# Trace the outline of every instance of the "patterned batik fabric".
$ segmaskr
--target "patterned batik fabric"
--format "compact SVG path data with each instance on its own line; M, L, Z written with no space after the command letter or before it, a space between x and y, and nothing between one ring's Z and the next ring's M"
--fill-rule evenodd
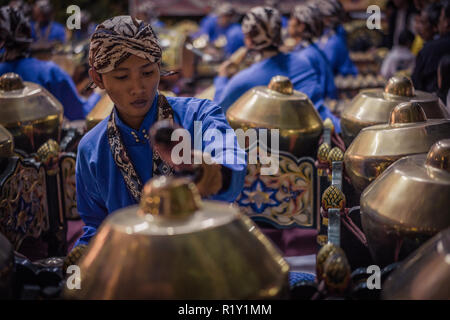
M323 29L323 25L322 18L320 12L317 7L310 3L306 3L295 6L294 10L293 15L298 21L307 25L309 30L305 30L302 37L306 40L310 40L314 37L316 37L320 35Z
M109 142L113 158L123 177L128 190L135 200L139 203L143 186L141 179L137 173L120 135L120 132L116 124L114 109L108 121L107 132ZM153 176L157 176L164 175L169 176L173 175L173 168L172 168L160 158L159 154L154 149L153 154ZM159 94L157 104L158 110L157 121L164 120L168 120L173 121L173 111L165 96Z
M118 16L107 20L98 26L91 38L89 57L89 64L95 71L102 74L112 71L121 63L132 55L148 60L153 63L157 63L161 61L162 51L156 34L149 24L128 16Z
M256 7L246 14L242 22L242 30L244 34L248 35L251 39L254 49L259 50L271 47L279 47L281 43L281 16L278 10L270 7Z

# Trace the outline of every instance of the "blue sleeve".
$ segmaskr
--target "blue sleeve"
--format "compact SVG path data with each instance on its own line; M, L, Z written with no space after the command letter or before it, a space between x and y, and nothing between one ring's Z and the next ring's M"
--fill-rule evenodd
M215 79L215 86L216 84L216 80L219 87L219 91L216 91L214 102L221 106L224 114L225 114L231 105L237 100L246 92L251 88L250 81L246 81L247 75L241 71L230 79L224 87L223 82L225 81L222 76Z
M74 83L71 77L59 67L53 64L51 71L50 79L47 79L45 87L60 101L64 108L64 116L70 120L77 120L84 119L87 114L99 100L100 96L96 94L92 96L86 101L79 96Z
M83 234L73 247L82 244L88 244L90 240L96 233L97 229L106 217L107 215L107 210L99 197L99 193L96 184L95 175L91 172L86 156L89 152L86 147L80 146L77 156L76 167L76 181L77 203L77 209L85 225L83 228Z
M315 106L321 117L323 121L329 118L332 120L335 130L335 131L338 135L341 131L340 123L340 119L333 114L325 105L323 101L322 99L322 101L318 101L315 105Z
M240 148L235 135L234 130L230 127L220 106L208 100L204 100L200 106L195 121L201 121L202 125L203 143L203 150L211 154L216 163L218 163L232 170L230 187L228 189L212 197L210 199L232 202L235 200L242 190L246 173L246 153ZM219 136L216 140L215 131Z
M350 57L348 49L341 37L335 35L333 40L334 40L335 45L333 49L334 50L333 57L334 61L333 64L337 70L337 73L344 75L357 75L358 71L356 67L353 63Z
M229 78L222 76L216 76L214 79L214 86L215 90L214 97L213 101L219 101L222 96L224 90L226 86L229 81Z
M62 42L60 43L65 43L66 39L66 35L65 30L63 25L57 24L54 29L52 40L56 40Z
M335 84L333 71L332 70L330 65L325 55L323 55L324 59L326 60L326 64L324 64L322 68L324 73L324 75L322 75L326 77L326 96L331 99L337 99L338 97L337 92L337 88Z

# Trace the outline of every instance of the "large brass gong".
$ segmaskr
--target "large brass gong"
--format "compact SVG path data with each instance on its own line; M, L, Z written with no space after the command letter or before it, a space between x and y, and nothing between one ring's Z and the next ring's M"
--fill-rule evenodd
M250 128L258 128L279 129L280 141L279 146L280 150L288 152L298 157L307 155L311 156L315 156L319 140L323 130L323 123L319 114L310 100L304 93L294 90L291 82L287 77L277 76L272 78L271 82L267 87L263 86L256 87L248 91L237 100L228 110L226 114L228 121L233 129L243 129L244 131Z
M383 285L383 298L390 300L396 299L407 300L450 300L450 228L441 232L430 240L407 258L398 269L390 275Z
M341 122L342 136L347 147L362 129L366 127L378 124L383 124L388 121L390 114L394 107L401 103L408 102L419 102L423 109L428 119L433 119L450 118L447 110L441 105L437 96L426 92L415 90L411 81L408 77L400 76L395 76L389 80L384 89L370 89L361 91L352 101L351 103L345 106L341 116Z
M450 226L450 138L435 143L427 154L414 155L403 158L394 163L367 188L361 196L361 207L362 225L367 238L371 253L377 263L384 265L400 260L410 253L431 237L440 231Z
M0 123L13 135L14 139L15 147L29 153L36 152L40 146L50 139L59 142L63 117L63 107L57 99L45 89L39 85L34 83L22 81L19 75L12 73L7 73L0 77Z
M427 119L423 109L419 103L404 103L395 107L391 113L389 121L387 124L368 127L363 129L345 152L344 156L345 170L357 192L360 193L390 165L397 160L405 156L410 155L428 152L433 143L441 139L450 138L450 120L444 119Z
M119 210L111 215L104 221L80 262L81 290L66 290L65 296L69 298L84 299L267 299L285 297L288 287L288 265L274 246L250 220L228 204L209 201L202 202L195 185L184 178L157 177L149 181L144 188L140 206L134 206Z

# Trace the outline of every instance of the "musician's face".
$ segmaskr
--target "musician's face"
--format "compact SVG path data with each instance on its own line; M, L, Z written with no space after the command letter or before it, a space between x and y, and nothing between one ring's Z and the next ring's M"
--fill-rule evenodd
M158 64L149 62L148 60L132 55L123 62L114 70L110 72L102 74L100 79L94 74L91 75L95 82L100 88L105 89L111 99L114 103L121 117L125 122L134 123L139 123L138 119L143 119L151 107L158 88L160 77L160 69Z
M233 15L220 15L217 20L220 27L225 28L229 25L231 24L232 16Z
M305 27L304 24L299 22L296 18L292 17L291 17L288 22L288 32L289 36L295 38L297 37L301 37Z

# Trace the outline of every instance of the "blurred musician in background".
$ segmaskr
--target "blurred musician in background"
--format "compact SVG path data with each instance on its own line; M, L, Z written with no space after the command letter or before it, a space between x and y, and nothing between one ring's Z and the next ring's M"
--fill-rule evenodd
M415 68L412 75L412 80L416 89L431 92L435 92L438 90L437 81L437 75L438 65L443 56L450 52L450 1L442 1L442 6L439 18L438 28L439 32L439 38L427 42L417 56Z
M296 6L290 19L288 28L289 36L295 40L296 44L292 51L307 58L319 76L321 85L325 92L323 96L332 99L337 99L337 90L334 81L334 76L329 62L322 50L318 48L313 39L321 35L323 28L323 24L319 10L310 3L305 3Z
M273 76L282 75L291 79L295 90L305 93L311 99L323 119L331 118L338 133L340 128L338 120L323 103L326 95L326 88L320 83L320 76L307 58L296 53L280 53L281 37L281 18L278 10L268 7L255 7L245 15L242 24L242 29L245 36L245 43L248 50L258 52L257 62L248 68L241 71L232 77L228 78L229 61L224 62L219 69L219 73L214 82L216 90L214 99L226 112L231 105L248 90L256 86L267 86Z
M404 29L400 35L398 45L393 46L393 47L384 59L382 64L380 73L384 78L388 79L395 75L396 73L401 71L406 73L407 75L411 74L415 64L415 57L411 51L411 48L414 40L414 36L408 29Z
M30 24L20 11L7 6L0 9L0 47L3 51L0 61L0 75L5 73L12 72L19 74L23 80L33 82L39 84L45 88L51 93L60 101L64 108L64 116L70 120L75 120L84 119L100 98L99 93L94 93L86 100L79 96L73 81L68 74L52 61L43 61L30 57L30 45L32 41Z
M155 30L164 28L165 24L160 20L159 19L159 14L158 9L153 1L145 1L138 6L137 11L136 18L145 22L151 25Z
M344 10L341 4L338 0L318 0L309 2L318 9L321 14L324 25L324 30L322 36L319 38L317 43L320 49L324 52L328 59L335 76L339 74L344 76L349 75L358 75L358 70L350 58L349 52L346 41L346 34L344 29L341 24L344 14Z
M441 58L438 69L438 89L437 94L450 113L450 53Z
M157 148L149 143L149 130L155 122L165 120L178 125L189 131L192 140L199 132L194 130L194 121L200 121L203 130L200 135L209 129L219 131L223 136L232 131L220 107L211 101L192 98L166 97L157 91L160 80L162 51L155 33L149 24L128 16L119 16L107 20L100 24L91 38L89 58L90 68L90 75L96 85L105 90L114 103L114 108L110 116L105 119L88 132L79 143L76 168L77 208L85 224L84 234L76 244L86 244L96 232L98 227L107 216L118 209L135 204L139 202L143 185L152 177L158 175L172 175L177 169L170 157L170 150ZM223 141L202 139L202 150L215 150L215 157L229 155L242 159L244 163L228 164L201 164L202 172L197 185L201 195L212 199L233 202L242 189L246 172L245 153L237 145L236 138L233 133L235 146L224 146ZM170 143L171 134L165 139Z
M201 24L200 31L195 34L194 37L198 37L202 35L207 35L211 43L217 40L221 37L225 37L226 41L226 44L224 48L226 56L230 56L232 54L238 49L244 46L243 36L240 25L237 22L238 15L230 3L223 3L215 10L213 14L208 15Z
M53 16L53 8L49 0L38 0L34 5L32 14L33 20L31 23L32 33L32 38L37 42L45 43L49 43L56 42L65 43L66 39L66 35L64 26L57 22L52 20Z

